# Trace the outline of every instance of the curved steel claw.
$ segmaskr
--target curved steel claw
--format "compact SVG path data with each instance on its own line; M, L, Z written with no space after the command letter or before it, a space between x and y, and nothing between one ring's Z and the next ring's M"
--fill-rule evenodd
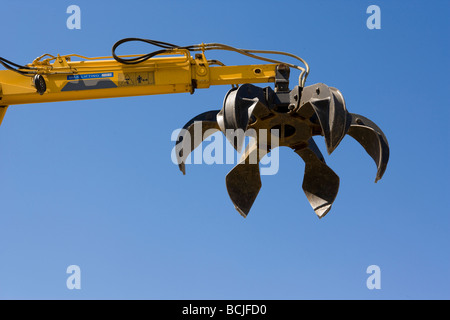
M261 188L261 182L259 164L260 159L267 153L262 149L258 148L256 140L254 143L247 145L246 149L242 156L240 162L226 175L226 184L228 193L237 211L244 217L246 217L250 210Z
M239 152L241 151L244 141L245 132L247 129L249 124L252 120L252 114L258 106L260 104L265 101L264 92L262 88L249 84L245 84L237 88L232 88L227 94L224 101L224 105L217 116L217 121L220 128L234 148ZM230 132L233 134L228 134Z
M375 182L381 179L386 169L389 158L389 145L386 137L379 127L369 119L360 115L351 113L352 121L348 133L351 136L361 144L366 151L372 158L375 162L377 166L377 172Z
M327 166L323 157L312 138L310 138L308 147L300 149L294 151L301 156L305 163L305 170L303 183L302 187L310 204L319 218L323 217L329 212L338 192L339 186L339 178L332 169Z
M216 132L220 130L216 118L219 111L207 111L195 117L185 124L178 136L176 143L175 150L179 167L183 174L185 174L185 162L190 153L201 144L204 139Z
M379 127L367 118L347 111L344 98L338 89L320 83L303 88L297 86L292 91L273 90L269 87L263 88L248 84L230 90L226 95L222 110L205 112L187 123L180 134L176 149L181 171L185 172L184 164L187 157L207 136L219 130L223 132L237 151L241 150L246 132L251 129L256 136L254 143L248 145L240 161L226 176L226 184L229 195L237 210L243 217L247 216L261 188L259 161L272 149L281 146L291 147L305 161L305 171L302 187L312 207L319 218L325 216L329 211L337 195L339 187L339 177L327 166L323 157L312 137L316 135L324 136L327 150L329 154L333 152L347 133L361 144L377 165L376 183L383 176L389 159L389 147L386 137Z
M321 129L321 134L325 137L325 141L328 153L331 154L339 144L347 132L351 122L351 118L346 109L345 101L339 90L320 83L304 88L302 94L302 95L297 113L306 118L311 117L311 115L315 116Z

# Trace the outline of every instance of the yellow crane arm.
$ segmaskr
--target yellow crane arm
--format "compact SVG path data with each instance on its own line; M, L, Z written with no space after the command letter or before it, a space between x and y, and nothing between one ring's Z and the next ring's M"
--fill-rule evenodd
M277 64L268 64L225 66L219 62L207 60L203 52L197 54L193 57L187 49L175 49L168 53L163 53L158 56L136 64L123 64L110 57L88 58L77 55L71 55L51 57L44 60L40 57L26 66L35 72L34 76L26 75L10 70L0 70L0 125L8 105L76 100L147 95L192 92L198 88L208 88L213 85L231 85L247 83L257 83L274 82ZM78 61L71 61L77 57L82 59Z

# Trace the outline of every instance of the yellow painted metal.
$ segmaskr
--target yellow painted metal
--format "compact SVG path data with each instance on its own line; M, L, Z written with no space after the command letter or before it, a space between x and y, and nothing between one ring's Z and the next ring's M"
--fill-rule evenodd
M212 85L237 84L250 83L256 83L275 82L276 64L267 64L265 65L251 65L231 66L209 67L210 75L209 84Z
M0 126L2 122L8 107L9 106L0 106Z
M192 57L188 51L183 49L177 49L168 54L149 59L138 64L122 64L109 57L97 58L87 58L76 55L58 56L43 60L40 57L27 66L37 68L37 73L44 78L47 88L44 94L40 95L34 86L32 77L22 75L13 71L7 70L0 71L0 105L9 105L91 99L189 92L193 93L196 88L208 88L212 85L218 85L274 82L277 64L229 66L210 67L203 53ZM71 61L75 57L86 58L79 61ZM0 112L2 118L5 112Z

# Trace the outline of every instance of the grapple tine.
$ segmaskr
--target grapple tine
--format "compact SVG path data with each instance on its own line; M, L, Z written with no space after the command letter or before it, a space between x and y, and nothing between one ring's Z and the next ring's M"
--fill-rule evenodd
M244 134L248 127L249 122L251 118L251 115L256 105L262 101L264 101L264 92L262 88L249 84L245 84L237 88L232 88L225 97L223 107L217 115L217 121L221 130L229 141L238 152L240 152L244 143ZM229 129L236 133L230 138L226 133Z
M259 165L259 160L267 153L263 149L259 149L257 141L249 145L248 145L240 161L226 176L226 184L228 193L237 211L245 218L248 214L262 186Z
M350 125L351 119L345 105L345 101L340 91L335 88L326 86L327 85L320 83L303 88L302 97L300 101L300 107L296 113L308 119L314 113L320 125L322 133L325 139L328 154L331 154L339 144L347 132Z
M308 148L311 149L316 156L319 160L325 163L325 160L323 155L312 137L308 141Z
M389 145L386 137L382 131L375 123L363 116L351 113L352 121L348 133L351 136L361 144L366 151L372 158L375 162L377 166L377 172L375 182L381 179L386 169L389 158Z
M332 148L331 143L331 133L329 125L329 98L322 99L310 99L305 101L296 112L301 117L307 119L311 119L315 122L317 122L320 127L321 133L324 136L328 154ZM316 118L316 120L313 119Z
M329 87L332 97L330 105L330 116L331 138L332 152L339 144L347 133L351 123L351 117L349 113L346 108L345 100L341 92L337 89L333 87Z
M202 141L210 135L220 130L216 118L219 110L215 110L213 111L208 111L198 115L185 124L178 136L175 150L179 167L183 174L185 174L185 161L191 152L200 145Z
M312 138L308 142L308 147L294 150L305 161L305 169L304 178L302 186L306 196L312 207L319 218L324 217L329 211L337 195L339 187L339 177L326 164L320 151Z

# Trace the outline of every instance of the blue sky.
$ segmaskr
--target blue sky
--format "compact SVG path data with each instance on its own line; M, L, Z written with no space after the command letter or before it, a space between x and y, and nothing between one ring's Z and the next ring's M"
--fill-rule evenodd
M6 1L2 7L0 56L24 65L43 53L62 54L77 53L88 56L109 56L113 43L125 37L141 37L184 45L217 42L243 48L287 51L303 57L312 68L306 85L322 82L342 91L349 111L367 116L381 127L389 140L391 156L384 178L375 185L376 166L358 143L347 136L330 156L324 155L329 166L340 176L340 190L331 212L319 221L301 189L304 162L287 148L280 148L280 170L275 176L262 176L262 188L246 220L236 212L226 192L225 177L232 165L188 165L185 177L171 161L171 133L199 113L220 108L228 87L216 87L190 94L151 96L10 106L0 130L0 299L450 299L449 208L449 80L449 4L445 1L178 1L131 1L117 5L110 1ZM373 3L381 7L381 30L368 30L366 8ZM81 30L68 30L66 8L74 3L81 8ZM78 265L81 270L81 290L69 290L66 285L68 265ZM381 289L368 290L366 268L375 264L381 269ZM226 64L255 63L247 58L210 52L208 58L222 57ZM137 45L132 53L147 53L155 48ZM327 154L322 137L315 138L323 154Z

